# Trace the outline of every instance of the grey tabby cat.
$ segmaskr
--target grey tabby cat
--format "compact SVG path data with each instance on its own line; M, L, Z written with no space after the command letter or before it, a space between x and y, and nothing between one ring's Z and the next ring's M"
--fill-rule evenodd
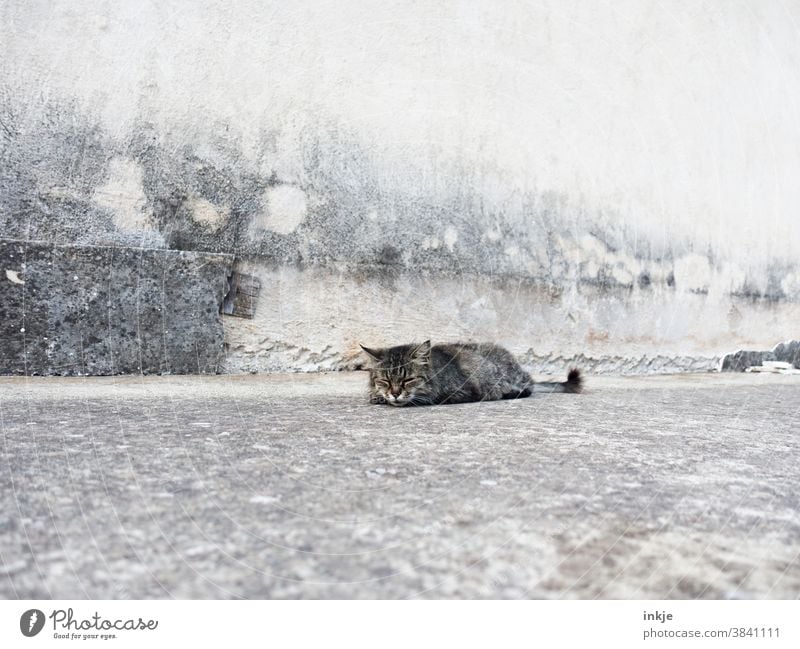
M369 373L369 395L371 403L398 406L446 404L529 397L533 392L563 392L576 393L581 391L583 380L579 369L570 370L566 382L540 382L535 385L530 376L506 349L493 344L470 344L456 343L431 346L430 340L419 344L410 344L381 349L361 348L374 360Z

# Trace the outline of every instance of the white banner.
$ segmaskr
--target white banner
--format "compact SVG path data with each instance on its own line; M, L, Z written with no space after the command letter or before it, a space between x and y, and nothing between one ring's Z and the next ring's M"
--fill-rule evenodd
M411 647L500 647L504 649L544 647L662 647L671 646L800 648L800 601L785 601L419 601L74 601L0 601L0 647L122 647L174 648L202 642L202 646L249 647L324 647L333 644L354 648L407 649Z

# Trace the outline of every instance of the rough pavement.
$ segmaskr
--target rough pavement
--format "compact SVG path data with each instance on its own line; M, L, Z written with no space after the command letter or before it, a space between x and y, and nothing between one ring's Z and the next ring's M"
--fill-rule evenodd
M370 406L364 400L365 373L229 377L0 378L0 596L7 598L744 598L797 598L800 594L800 440L797 435L800 380L795 375L695 375L616 379L590 377L586 394L541 396L524 400L411 409Z

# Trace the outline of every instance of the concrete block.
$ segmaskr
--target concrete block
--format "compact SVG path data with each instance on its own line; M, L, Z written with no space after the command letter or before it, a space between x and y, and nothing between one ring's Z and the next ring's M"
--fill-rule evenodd
M220 309L232 263L232 256L200 252L51 244L42 242L0 240L0 325L0 374L25 375L76 375L217 373L223 352L223 331Z

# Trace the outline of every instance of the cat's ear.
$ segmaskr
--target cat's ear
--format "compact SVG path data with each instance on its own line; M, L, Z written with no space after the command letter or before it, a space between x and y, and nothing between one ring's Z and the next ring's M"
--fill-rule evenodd
M368 348L360 344L361 349L369 356L373 359L377 361L381 361L383 357L383 350L379 349L374 349Z
M419 345L413 350L411 355L413 359L421 363L425 363L429 362L430 358L431 350L431 344L429 339Z

